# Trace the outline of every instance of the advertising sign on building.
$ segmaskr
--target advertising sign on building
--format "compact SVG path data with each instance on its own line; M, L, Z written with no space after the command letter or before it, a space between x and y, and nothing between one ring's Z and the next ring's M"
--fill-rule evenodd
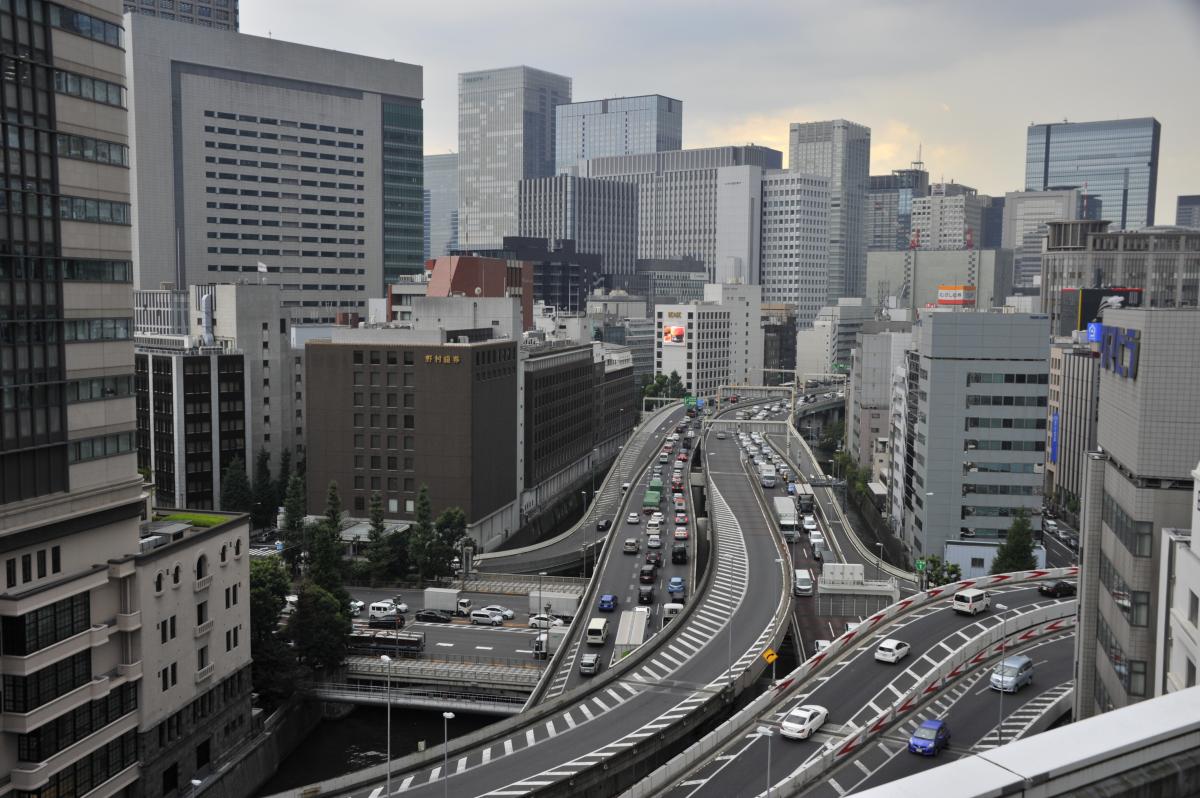
M683 345L686 337L686 327L683 325L676 325L664 324L663 329L663 345Z
M969 285L938 285L938 305L949 306L976 306L976 287Z

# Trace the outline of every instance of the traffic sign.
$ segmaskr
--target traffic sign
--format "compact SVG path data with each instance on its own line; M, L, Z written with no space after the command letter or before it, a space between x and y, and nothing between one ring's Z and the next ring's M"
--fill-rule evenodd
M688 394L685 398L685 405L689 408L694 408L696 405L696 398Z
M769 649L765 649L762 655L767 664L773 664L776 660L778 658L778 654L772 649L768 648Z
M926 563L924 559L921 559L917 559L915 565L917 572L924 572Z

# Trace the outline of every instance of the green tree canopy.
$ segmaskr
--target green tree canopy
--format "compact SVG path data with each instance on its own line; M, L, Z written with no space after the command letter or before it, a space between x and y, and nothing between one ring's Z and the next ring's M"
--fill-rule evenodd
M344 605L336 597L313 582L307 581L301 586L296 609L288 623L288 631L301 662L315 670L323 670L327 675L338 669L345 658L347 646L346 637L351 630L351 624Z
M1034 569L1036 565L1033 549L1032 529L1026 511L1020 508L1011 525L1004 542L998 547L991 568L991 574L1009 573Z
M336 531L340 530L342 518L343 509L337 482L331 480L327 488L327 493L325 511L326 523Z
M933 587L960 581L962 577L960 565L953 563L948 563L936 555L931 555L925 558L925 572L927 585Z
M686 391L680 376L677 371L672 370L667 380L666 391L665 395L670 398L682 398L686 395Z
M281 451L275 489L277 503L281 504L286 496L292 474L292 466L291 451L286 447Z
M350 596L343 586L344 548L339 531L329 526L327 521L310 525L306 531L309 544L309 580L335 597L347 613Z
M265 449L260 449L256 458L252 494L253 498L252 521L257 528L265 528L271 526L276 515L278 500L276 493L276 484L272 478L270 468L270 453Z
M254 690L268 706L276 706L294 691L295 661L289 648L279 636L279 617L291 587L288 575L283 563L278 557L265 557L250 560L250 649L253 654L252 679Z
M222 475L221 488L221 510L228 512L250 512L252 508L253 498L251 487L246 473L244 461L239 457L235 457L228 465Z

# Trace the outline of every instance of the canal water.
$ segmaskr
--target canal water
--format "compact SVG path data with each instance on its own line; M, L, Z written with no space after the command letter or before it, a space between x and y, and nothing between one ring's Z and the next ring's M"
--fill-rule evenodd
M266 796L386 762L386 712L383 707L361 706L342 719L323 720L282 764L278 770L258 792L257 796ZM418 750L418 741L425 741L427 748L435 747L443 742L443 720L441 712L416 710L394 707L392 711L392 758L396 759ZM501 719L490 715L478 715L456 712L448 727L450 739L473 732Z

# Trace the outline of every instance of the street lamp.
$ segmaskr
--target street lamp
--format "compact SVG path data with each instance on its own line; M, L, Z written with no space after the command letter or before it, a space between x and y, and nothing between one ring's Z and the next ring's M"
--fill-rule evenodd
M539 606L540 611L545 612L542 589L543 579L547 574L544 570L538 573L538 584ZM545 628L548 635L549 627L548 613L544 613L548 616L543 620L543 624L538 624L543 628ZM547 643L549 639L547 636Z
M771 727L759 725L756 730L759 734L765 737L767 742L767 765L766 769L767 785L766 797L770 798L772 792L771 769L771 744L774 732Z
M389 797L391 794L390 786L391 780L391 765L392 761L391 752L391 700L390 702L391 679L390 681L392 659L386 655L380 655L381 662L386 666L387 672L387 685L386 700L387 738L386 757L387 761L386 770L386 783L385 792Z
M882 541L877 541L875 545L878 550L877 560L876 564L877 568L877 578L882 580L882 549L884 545Z
M444 759L443 772L444 796L448 796L448 779L449 775L448 768L448 721L455 717L454 712L446 711L441 714L444 720L444 742L443 751Z
M998 707L997 740L997 748L1002 744L1003 701L1004 693L1003 671L999 670L1003 667L1005 656L1007 611L1009 608L1003 604L998 603L994 606L1001 611L1002 625L1002 635L1000 648L1001 658L997 669L1001 674L1001 679L999 693L1000 695Z

